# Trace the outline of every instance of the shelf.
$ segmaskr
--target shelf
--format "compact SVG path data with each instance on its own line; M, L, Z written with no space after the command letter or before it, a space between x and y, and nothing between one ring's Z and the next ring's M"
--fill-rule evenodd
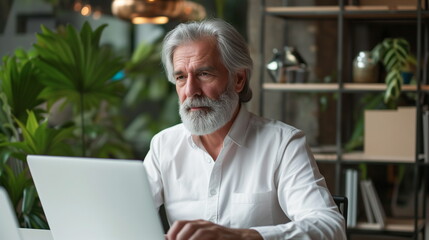
M321 18L337 18L339 10L339 7L335 6L321 6L317 7L312 6L312 7L266 7L266 13L270 15L287 18L306 18L310 19Z
M386 84L380 83L365 84L355 83L345 83L343 87L345 91L353 92L354 91L384 91L386 88ZM417 91L417 86L415 85L402 85L402 89L401 91L409 92L413 92ZM424 91L429 91L429 85L421 85L421 90Z
M367 155L363 152L354 152L350 153L344 153L341 158L343 163L399 163L410 164L415 163L414 157L387 156L377 156ZM337 160L337 153L322 153L312 150L314 154L313 154L316 161L325 162L333 162ZM423 160L423 155L419 156L419 160Z
M406 19L417 18L417 14L416 7L411 5L400 5L395 7L391 6L344 6L344 18L366 18L381 19L385 18L394 19ZM290 6L288 7L267 7L265 12L269 15L285 18L304 19L318 19L322 18L333 19L337 19L340 15L340 6ZM426 18L429 17L428 11L423 11L422 16Z
M318 92L323 91L334 92L338 90L339 89L339 85L335 83L263 83L263 88L267 90L282 91L287 91L306 92L310 92L314 91Z
M333 162L337 160L337 154L333 153L334 154L322 153L317 153L313 154L315 159L317 160L315 161L328 162Z
M363 152L353 152L351 153L346 153L342 155L342 160L345 162L364 162L385 163L415 163L415 159L414 156L407 157L397 156L378 156L368 155Z
M355 230L362 231L381 231L379 230L390 232L397 232L408 233L413 234L415 229L414 228L414 219L391 218L389 218L387 219L386 220L386 224L384 228L381 228L380 224L372 223L358 222L356 226L354 227L349 227L349 230L355 232ZM419 230L423 228L425 224L424 220L419 218L417 226L418 225Z
M339 84L335 83L263 83L263 89L268 90L278 91L299 92L334 92L339 90L340 88ZM342 90L346 92L366 92L370 91L377 92L383 92L386 88L386 84L380 83L365 84L353 83L345 83ZM409 92L417 92L417 85L402 85L402 91ZM429 85L422 85L420 90L424 91L429 92Z

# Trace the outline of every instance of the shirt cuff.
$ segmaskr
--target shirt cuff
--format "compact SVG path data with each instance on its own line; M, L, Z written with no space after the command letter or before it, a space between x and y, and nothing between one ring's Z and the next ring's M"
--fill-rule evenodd
M272 240L281 239L282 233L282 231L274 226L263 226L259 227L255 227L249 228L255 230L261 235L264 240Z

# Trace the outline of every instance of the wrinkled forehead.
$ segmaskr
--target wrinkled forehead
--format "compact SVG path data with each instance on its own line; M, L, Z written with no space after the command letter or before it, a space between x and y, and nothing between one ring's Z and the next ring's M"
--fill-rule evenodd
M172 60L175 68L177 63L189 62L210 64L222 65L224 68L224 65L217 47L216 43L212 41L209 41L205 39L195 41L187 42L177 46L174 52L173 51Z
M183 46L198 44L201 42L204 42L209 44L210 48L212 48L218 50L217 41L216 37L212 36L201 36L197 37L192 37L182 39L181 41L176 44L173 48L171 52L171 57L172 59L177 48L179 48Z

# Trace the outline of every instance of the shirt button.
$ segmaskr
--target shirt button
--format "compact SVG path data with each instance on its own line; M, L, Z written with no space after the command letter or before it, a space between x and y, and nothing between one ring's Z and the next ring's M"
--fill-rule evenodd
M217 191L213 189L213 190L210 191L211 196L213 196L217 194Z

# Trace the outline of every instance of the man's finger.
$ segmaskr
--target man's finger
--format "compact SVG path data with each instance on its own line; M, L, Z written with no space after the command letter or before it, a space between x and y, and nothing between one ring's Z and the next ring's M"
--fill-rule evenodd
M196 230L204 225L208 223L208 222L201 220L190 221L186 221L182 220L183 221L178 221L174 222L174 223L166 235L168 240L174 240L189 239Z

